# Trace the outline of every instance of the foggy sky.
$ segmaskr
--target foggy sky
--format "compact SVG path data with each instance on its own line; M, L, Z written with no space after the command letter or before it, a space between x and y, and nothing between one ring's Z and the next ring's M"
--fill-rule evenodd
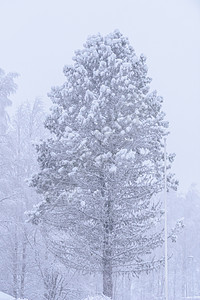
M18 72L20 76L17 81L18 89L16 96L12 96L13 104L13 112L19 103L28 100L32 101L35 97L39 96L49 104L47 94L53 85L61 85L64 81L64 76L62 72L63 66L70 63L74 50L81 48L88 35L99 33L108 34L117 28L128 37L137 54L144 53L147 57L147 63L149 70L149 75L152 79L152 89L157 89L158 93L164 97L164 110L170 123L170 129L171 133L168 139L168 152L176 152L176 159L173 170L180 182L180 190L186 190L191 183L196 182L200 187L200 103L200 0L194 0L98 0L75 0L71 1L65 0L0 0L0 67L7 72Z

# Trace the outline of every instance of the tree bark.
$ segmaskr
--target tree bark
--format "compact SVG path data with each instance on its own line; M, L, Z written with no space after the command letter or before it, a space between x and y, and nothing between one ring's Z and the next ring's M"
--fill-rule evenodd
M112 300L113 292L113 288L112 271L112 266L111 261L107 260L104 260L103 267L103 294L108 297L110 297Z
M23 299L24 299L25 286L25 282L26 268L26 248L27 244L26 239L26 234L24 229L23 245L22 250L22 265L21 274L20 291L20 298Z
M13 256L13 294L15 299L19 298L18 297L18 281L17 277L18 273L18 243L17 228L15 227L14 243Z
M106 190L106 186L103 174L101 174L101 194L104 199L105 199L104 210L104 222L103 227L104 231L103 244L103 273L102 271L103 278L103 294L108 297L112 298L113 294L113 290L112 269L112 248L111 237L113 229L112 208L112 201L107 189Z
M108 199L105 204L105 213L104 232L104 236L103 255L103 294L108 297L112 299L113 293L113 289L112 270L112 246L111 237L113 228L113 224L111 213L111 201L112 200Z

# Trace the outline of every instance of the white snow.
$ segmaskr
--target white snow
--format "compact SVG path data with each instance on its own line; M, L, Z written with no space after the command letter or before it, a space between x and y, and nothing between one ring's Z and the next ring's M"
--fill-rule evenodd
M111 173L115 173L117 169L117 168L113 163L112 165L109 169L110 174Z
M89 296L83 300L110 300L110 298L103 295L95 295L93 296Z
M2 292L0 292L0 300L14 300L14 297L11 296Z
M134 159L135 157L135 152L131 150L128 151L127 149L119 149L121 150L116 153L116 157L120 159L125 159L129 160L130 159Z

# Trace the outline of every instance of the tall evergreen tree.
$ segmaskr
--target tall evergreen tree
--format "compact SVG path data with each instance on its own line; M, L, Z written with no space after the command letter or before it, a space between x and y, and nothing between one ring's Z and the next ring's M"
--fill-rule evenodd
M155 197L163 188L164 166L163 139L168 133L168 124L164 119L164 114L162 110L162 97L158 96L156 91L149 92L150 79L147 75L147 68L144 55L137 57L127 38L118 31L104 37L99 34L88 38L83 49L75 52L74 65L63 68L67 80L61 87L53 88L50 96L53 103L52 112L46 121L46 127L53 133L52 138L38 146L38 159L40 166L40 171L33 179L32 185L36 187L38 192L44 195L44 201L38 205L32 217L35 224L42 220L49 248L69 267L88 272L101 272L103 276L103 293L107 296L112 297L113 281L113 274L123 272L139 273L144 270L148 271L155 266L155 262L147 263L145 258L158 246L162 244L162 231L158 232L154 230L161 214L160 207L155 201ZM168 185L175 187L176 183L172 175L168 175ZM168 168L170 166L174 156L168 155Z
M8 115L6 111L6 108L12 104L11 100L9 98L10 95L16 91L17 86L15 82L14 83L14 78L18 75L15 73L11 73L5 74L5 73L1 68L0 70L0 133L1 135L6 132L5 131L7 126Z
M9 120L6 108L12 104L12 102L9 98L11 94L15 92L17 87L15 82L14 81L15 76L16 78L16 73L11 73L5 74L5 73L1 68L0 70L0 203L5 200L7 199L8 195L6 190L7 188L6 179L9 175L9 171L11 170L12 166L12 164L10 160L11 154L10 144L10 140L7 134L7 132L9 124L8 120Z

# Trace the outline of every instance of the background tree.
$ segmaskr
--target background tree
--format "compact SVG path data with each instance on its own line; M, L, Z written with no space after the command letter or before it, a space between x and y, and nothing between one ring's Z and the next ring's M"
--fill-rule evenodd
M40 100L36 100L33 105L27 102L21 105L12 119L5 136L6 148L1 148L2 152L1 162L3 166L0 181L0 190L3 195L1 199L0 222L0 267L1 271L0 282L0 289L12 295L16 298L23 298L32 294L34 289L39 291L39 285L37 285L39 277L35 276L36 268L34 258L34 253L30 247L29 242L33 235L35 228L26 222L25 211L30 209L36 203L41 200L34 190L30 188L27 181L37 169L36 152L33 143L38 142L40 138L45 137L45 130L42 126L45 114L42 108L42 104Z
M127 273L138 274L142 271L148 271L156 267L156 261L147 260L147 256L157 247L162 245L162 231L156 231L156 225L161 215L160 206L155 200L155 196L163 189L163 137L167 135L168 124L164 119L164 114L161 108L163 99L154 92L149 92L149 86L150 80L147 76L147 69L144 56L137 57L128 40L118 30L104 37L100 35L90 37L86 42L83 50L75 51L74 66L65 66L64 71L66 78L64 85L58 88L53 88L50 96L54 104L52 111L46 122L46 127L54 134L52 138L42 143L38 148L40 171L33 179L33 184L39 193L44 194L44 200L37 208L32 218L36 224L40 219L47 228L46 235L48 246L68 267L88 272L101 272L103 276L103 293L107 296L112 297L113 284L113 273ZM168 175L168 186L176 186L172 176ZM174 156L168 156L169 166Z
M25 102L18 107L14 116L10 118L4 135L4 147L0 148L2 155L0 162L2 166L1 168L0 189L2 196L0 203L0 290L21 299L27 298L30 300L39 299L63 300L70 295L70 299L75 299L80 298L80 292L78 297L76 292L77 286L69 286L69 282L74 273L66 272L65 266L60 267L55 257L49 253L38 228L27 222L26 211L31 209L34 204L38 203L41 199L34 189L29 187L29 180L33 174L38 170L37 161L37 156L34 144L39 142L40 138L45 138L48 134L43 125L45 114L41 100L37 99L33 103Z
M12 103L10 99L10 95L15 92L17 87L14 81L16 74L12 73L7 74L0 68L0 211L1 215L0 222L0 238L1 240L0 253L5 252L4 241L4 233L7 228L9 220L9 217L3 218L2 217L5 212L3 212L4 208L4 203L9 202L13 195L14 191L9 184L11 171L13 167L12 155L11 142L9 134L8 135L9 121L8 114L6 110ZM1 274L5 274L8 267L5 264L4 258L1 262ZM2 275L0 281L3 281ZM13 259L10 256L9 259Z
M14 83L14 78L18 75L15 73L11 73L5 74L5 73L1 68L0 70L0 135L1 135L6 132L5 131L7 127L8 123L8 115L6 109L6 108L12 104L11 99L10 101L9 96L15 92L17 88L17 86L15 82Z
M9 98L11 94L15 92L17 87L16 83L14 81L15 76L16 78L16 73L9 73L6 75L4 71L0 68L0 185L2 182L2 186L0 190L0 203L8 198L9 196L5 191L7 185L5 183L5 178L10 175L9 174L9 170L13 166L9 165L10 149L9 139L7 134L8 126L8 115L6 109L6 108L12 104L12 102Z

